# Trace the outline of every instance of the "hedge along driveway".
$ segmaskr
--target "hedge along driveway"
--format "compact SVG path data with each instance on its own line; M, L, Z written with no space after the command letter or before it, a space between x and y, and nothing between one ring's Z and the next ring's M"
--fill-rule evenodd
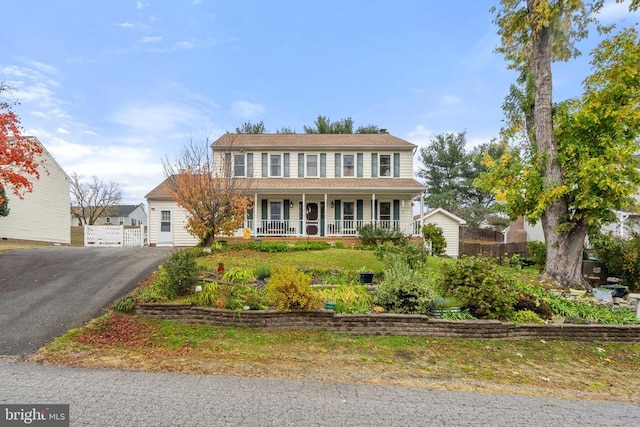
M0 253L0 355L30 355L47 342L70 329L82 326L86 322L102 314L102 310L116 299L132 290L142 280L150 275L166 258L169 248L128 247L122 248L47 247L43 248L19 250Z

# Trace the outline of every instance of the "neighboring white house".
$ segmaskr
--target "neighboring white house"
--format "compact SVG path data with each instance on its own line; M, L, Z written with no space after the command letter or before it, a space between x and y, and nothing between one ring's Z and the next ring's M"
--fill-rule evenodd
M504 231L505 239L505 243L510 243L536 241L544 242L545 240L543 229L540 220L535 224L531 224L522 217L520 217L516 220L511 222L509 226ZM616 215L617 221L612 223L603 225L601 229L602 233L623 237L628 237L635 233L640 232L640 217L635 213L620 211L614 211Z
M377 134L225 134L212 144L214 169L219 175L241 180L254 205L247 213L244 226L234 235L242 237L245 227L253 237L268 236L319 237L335 238L343 236L356 236L360 227L368 224L378 227L391 227L407 234L413 234L412 199L422 194L426 188L413 178L413 157L417 146L385 132ZM160 245L194 245L198 241L185 231L187 214L172 200L166 180L146 195L149 206L149 243Z
M27 194L21 199L12 194L10 184L5 185L6 194L9 200L8 207L10 211L8 216L0 218L0 238L38 241L65 244L70 244L69 212L70 198L70 181L68 176L43 145L43 152L40 156L43 168L39 168L40 180L29 176L28 179L33 182L33 191ZM42 146L36 137L27 137L34 140Z
M95 225L119 225L132 226L147 225L147 214L145 211L144 204L141 203L137 205L117 205L110 209L109 216L100 216L95 223ZM71 214L71 226L78 226L85 225L85 221L79 219L75 216ZM72 206L72 211L77 208Z
M465 225L466 221L463 219L442 208L437 208L425 213L422 217L422 224L431 223L435 224L441 228L447 245L445 251L446 255L454 258L458 258L459 254L460 226ZM420 214L413 217L417 223L420 219Z

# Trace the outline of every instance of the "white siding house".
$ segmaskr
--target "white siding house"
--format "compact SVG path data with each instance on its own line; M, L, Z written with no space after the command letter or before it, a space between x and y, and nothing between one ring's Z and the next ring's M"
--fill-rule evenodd
M437 208L423 214L423 224L431 223L435 224L441 228L447 245L445 251L446 255L454 258L458 258L459 254L460 226L466 224L465 220L457 216L442 208ZM420 219L420 215L414 217L418 222Z
M141 203L137 205L116 205L111 208L108 216L100 216L95 223L95 225L115 225L134 226L147 225L147 214L145 211L144 204ZM79 226L86 225L84 219L82 220L78 219L75 215L71 214L71 226ZM78 209L77 207L72 207L71 210Z
M252 207L247 213L244 225L234 235L240 237L247 228L253 237L272 236L337 238L343 236L357 236L359 228L366 225L397 229L406 234L413 234L412 201L414 197L421 195L425 187L413 178L413 155L416 149L415 145L387 133L373 134L225 134L212 144L213 169L218 176L235 179L252 202ZM198 242L183 231L187 216L173 203L166 180L146 195L149 206L149 244L167 244L180 245ZM166 221L160 221L163 214Z
M33 191L25 194L23 200L12 194L10 184L5 188L8 199L9 215L5 217L0 217L0 238L38 241L65 244L70 244L69 210L70 202L70 182L69 177L43 145L43 152L41 158L44 169L39 169L41 179L37 180L30 178L33 182ZM36 140L38 144L42 145L35 137L28 137Z

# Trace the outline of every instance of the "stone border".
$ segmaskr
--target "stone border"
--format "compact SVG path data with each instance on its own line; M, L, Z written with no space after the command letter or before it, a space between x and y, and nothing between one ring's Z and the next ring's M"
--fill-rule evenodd
M266 329L283 329L324 331L357 335L446 337L456 338L490 339L497 340L534 339L580 341L624 342L633 343L640 342L640 325L564 324L532 324L522 325L494 320L479 320L449 321L422 315L413 315L386 313L376 314L339 314L329 311L304 311L282 312L271 310L254 310L240 311L194 306L190 304L155 304L140 304L136 309L137 314L145 317L179 321L186 323L222 326L250 327Z

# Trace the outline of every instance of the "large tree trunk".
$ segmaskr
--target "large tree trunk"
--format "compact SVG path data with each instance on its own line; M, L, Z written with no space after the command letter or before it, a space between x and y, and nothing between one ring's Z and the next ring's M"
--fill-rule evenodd
M541 161L543 184L547 190L561 186L563 182L562 171L557 158L557 148L553 130L551 54L550 30L536 10L541 0L527 0L530 17L532 40L532 62L535 79L535 107L534 114L536 147ZM586 228L582 225L578 225L568 232L558 232L557 227L563 219L566 220L569 216L568 204L564 198L558 198L552 202L542 215L542 225L545 236L547 260L542 279L564 288L583 282L581 272L581 260Z

